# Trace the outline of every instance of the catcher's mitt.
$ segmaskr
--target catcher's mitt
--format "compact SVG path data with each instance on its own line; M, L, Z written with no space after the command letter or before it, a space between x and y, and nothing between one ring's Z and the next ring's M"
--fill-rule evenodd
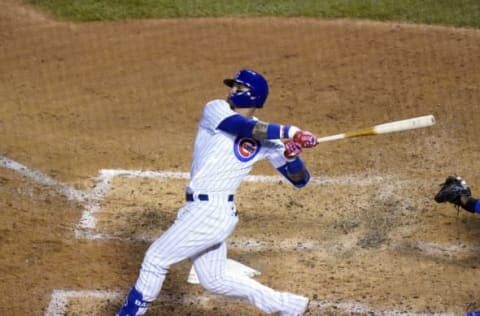
M462 196L466 196L471 197L471 191L467 184L466 184L465 180L458 176L448 176L444 183L440 184L440 188L439 192L435 196L435 202L440 203L449 202L458 206L460 206L461 202L460 200Z

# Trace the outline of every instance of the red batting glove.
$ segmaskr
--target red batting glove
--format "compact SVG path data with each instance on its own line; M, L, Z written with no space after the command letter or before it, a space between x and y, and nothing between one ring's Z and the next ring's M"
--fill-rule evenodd
M285 148L284 155L286 158L290 160L295 158L297 156L303 151L301 145L291 140L284 143Z
M317 145L317 137L313 134L311 132L305 131L299 130L301 131L296 132L293 138L293 141L299 144L303 148L309 148L313 147Z

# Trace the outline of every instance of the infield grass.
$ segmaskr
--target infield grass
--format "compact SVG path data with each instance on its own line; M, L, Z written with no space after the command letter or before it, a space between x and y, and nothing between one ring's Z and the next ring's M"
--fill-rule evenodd
M353 18L386 21L394 21L480 28L480 0L269 0L231 0L227 1L211 0L76 0L72 1L58 0L22 0L28 3L38 6L63 19L76 21L113 20L147 18L209 17L232 16L238 17L257 16L296 17L340 18Z

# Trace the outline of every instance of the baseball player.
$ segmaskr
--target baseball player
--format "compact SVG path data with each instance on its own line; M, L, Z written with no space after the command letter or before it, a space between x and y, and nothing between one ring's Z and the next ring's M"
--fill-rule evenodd
M434 198L437 203L443 203L448 202L471 213L480 213L480 200L472 197L470 188L462 177L456 176L448 176L442 184L440 189L437 193ZM468 311L466 316L480 316L480 311Z
M310 181L310 175L299 155L303 149L317 146L316 136L295 126L263 122L253 116L256 110L263 107L269 91L266 79L260 73L247 69L242 69L231 79L225 79L224 84L231 88L227 100L212 100L205 105L199 124L195 141L190 176L185 195L186 203L178 212L176 220L149 248L145 254L138 278L128 294L124 304L117 315L122 316L143 315L147 311L149 304L157 298L170 266L190 257L201 285L210 292L243 298L265 313L279 313L284 316L292 316L303 315L307 310L309 299L303 296L274 290L248 277L225 274L227 259L227 238L233 233L238 221L238 213L234 202L236 189L258 161L266 159L295 187L302 188Z
M440 189L435 196L435 202L440 203L448 202L467 211L471 213L480 213L480 201L472 197L471 190L464 179L458 176L448 176L442 184Z

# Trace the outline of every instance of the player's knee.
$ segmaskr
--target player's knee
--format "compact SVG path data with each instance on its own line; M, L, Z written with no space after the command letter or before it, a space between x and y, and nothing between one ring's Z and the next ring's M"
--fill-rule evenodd
M142 270L148 271L155 272L155 274L165 274L167 273L170 266L166 260L164 260L153 252L147 251L142 263Z
M199 278L200 283L204 288L210 292L218 294L225 294L226 290L226 284L225 279L221 276L209 276L205 277Z

